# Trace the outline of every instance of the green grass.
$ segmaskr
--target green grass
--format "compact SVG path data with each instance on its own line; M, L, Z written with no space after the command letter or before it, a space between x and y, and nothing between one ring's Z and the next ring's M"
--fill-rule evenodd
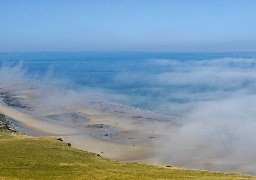
M15 133L11 133L3 130L0 134L0 178L41 179L255 179L254 177L232 174L216 173L205 171L199 171L170 168L163 168L147 165L123 163L99 157L95 154L82 151L69 147L64 143L48 138L37 138L29 137Z
M0 134L0 179L79 179L156 179L256 179L255 177L243 175L221 173L217 173L206 171L187 170L174 168L162 168L153 166L138 164L131 164L119 162L100 157L95 154L75 149L66 145L66 144L50 138L40 138L30 137L9 131L5 129L1 129ZM0 121L5 121L4 116L0 116Z

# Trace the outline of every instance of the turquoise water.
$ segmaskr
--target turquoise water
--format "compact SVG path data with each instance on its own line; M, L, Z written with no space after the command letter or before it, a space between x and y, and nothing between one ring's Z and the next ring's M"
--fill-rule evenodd
M21 63L27 77L32 77L38 80L45 78L64 81L68 83L58 84L61 88L83 91L87 90L100 92L106 94L108 100L134 107L157 112L163 114L180 115L188 113L198 102L213 101L232 97L243 93L251 94L255 93L256 79L254 71L256 67L256 53L138 53L100 53L96 52L86 53L69 53L54 52L52 53L0 53L0 59L1 67L8 66L15 66Z

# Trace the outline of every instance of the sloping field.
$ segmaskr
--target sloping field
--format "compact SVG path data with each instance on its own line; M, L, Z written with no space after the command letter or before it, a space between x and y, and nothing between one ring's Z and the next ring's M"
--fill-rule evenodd
M38 138L30 137L16 133L12 133L8 131L3 130L0 133L0 179L10 178L31 179L255 179L254 177L232 174L216 173L205 171L198 171L173 168L163 168L152 166L137 164L131 164L114 161L100 157L95 154L82 151L69 147L66 143L60 142L54 139L46 138Z

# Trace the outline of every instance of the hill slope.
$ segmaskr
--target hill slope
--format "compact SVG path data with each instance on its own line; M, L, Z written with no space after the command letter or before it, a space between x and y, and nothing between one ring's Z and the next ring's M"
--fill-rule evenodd
M49 138L42 138L30 137L6 130L5 126L1 126L0 131L0 179L13 179L17 178L22 179L256 179L255 177L233 174L217 173L206 171L187 170L174 168L164 168L153 166L138 164L131 164L119 162L100 157L95 154L75 149L62 142ZM0 121L5 121L4 116L0 116Z

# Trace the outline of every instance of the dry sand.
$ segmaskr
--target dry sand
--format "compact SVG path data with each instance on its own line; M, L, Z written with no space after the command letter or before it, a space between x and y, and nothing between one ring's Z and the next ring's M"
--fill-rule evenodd
M65 143L71 143L72 147L83 150L99 154L104 157L110 158L114 160L150 164L163 166L172 165L182 167L225 171L234 172L244 172L254 174L255 164L253 159L247 164L240 165L235 161L233 156L216 156L204 157L204 153L208 153L209 148L205 151L204 147L196 144L197 141L190 141L190 130L185 135L181 130L186 120L161 115L117 104L110 103L103 101L96 101L96 98L87 97L80 94L76 96L72 94L62 92L56 95L51 91L46 91L41 94L36 89L36 94L32 89L28 90L14 91L8 91L0 88L0 113L4 114L9 117L19 122L17 131L30 135L43 136L50 136L56 138L62 138ZM198 155L193 157L190 152Z
M28 111L17 108L10 107L2 101L0 103L0 113L4 114L9 117L21 123L24 129L29 129L36 134L41 135L53 136L57 138L61 137L66 142L70 142L73 147L83 150L90 151L115 160L130 162L135 162L159 165L164 165L163 158L156 150L154 145L162 136L166 128L158 128L155 126L150 113L143 114L143 112L135 111L132 109L121 107L116 108L111 107L107 108L101 108L89 106L70 109L49 111L42 113L38 116ZM147 121L143 120L143 117L139 114L147 115ZM129 111L133 112L132 117Z

